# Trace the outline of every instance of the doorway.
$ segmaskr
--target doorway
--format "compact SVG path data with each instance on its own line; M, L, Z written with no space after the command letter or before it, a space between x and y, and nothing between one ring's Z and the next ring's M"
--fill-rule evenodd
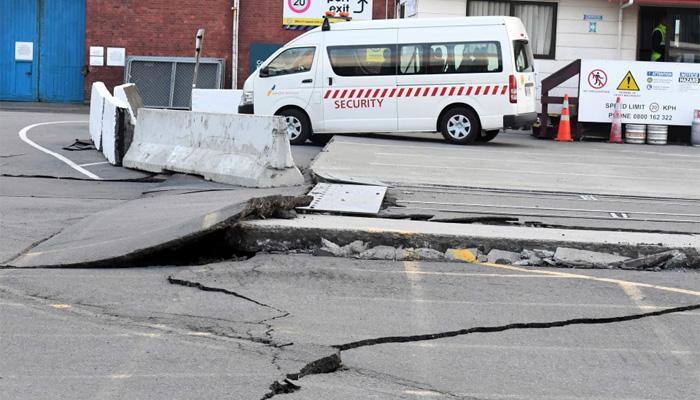
M659 22L663 22L667 27L667 34L665 40L663 54L661 61L692 63L700 63L700 8L665 7L640 7L638 41L638 48L637 61L652 61L652 33Z
M85 0L3 0L0 4L0 81L0 100L21 101L82 102L84 98L83 89L83 76L85 36Z

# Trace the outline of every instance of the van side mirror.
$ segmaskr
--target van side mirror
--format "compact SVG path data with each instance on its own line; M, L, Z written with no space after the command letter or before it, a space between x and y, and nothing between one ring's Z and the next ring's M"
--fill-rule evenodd
M260 71L260 77L268 77L270 76L269 69L267 66L265 67L263 67Z

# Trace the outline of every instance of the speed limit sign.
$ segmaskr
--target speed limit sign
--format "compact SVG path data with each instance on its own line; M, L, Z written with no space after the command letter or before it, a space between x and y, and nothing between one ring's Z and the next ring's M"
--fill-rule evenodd
M295 12L296 13L303 13L309 9L311 5L311 0L287 0L288 5L291 11Z

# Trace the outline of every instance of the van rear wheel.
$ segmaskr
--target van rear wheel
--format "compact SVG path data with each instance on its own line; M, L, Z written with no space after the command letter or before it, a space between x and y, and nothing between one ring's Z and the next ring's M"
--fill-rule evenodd
M287 127L287 134L291 145L297 145L305 143L311 134L311 125L305 113L296 109L291 108L280 111L277 115L284 116Z
M446 112L441 121L440 125L442 134L446 141L456 144L472 144L481 134L481 129L479 119L473 111L465 107L455 107Z

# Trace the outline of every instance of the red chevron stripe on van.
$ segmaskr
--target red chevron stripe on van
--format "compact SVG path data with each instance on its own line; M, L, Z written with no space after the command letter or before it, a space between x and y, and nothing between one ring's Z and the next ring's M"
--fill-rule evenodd
M375 98L414 97L434 97L471 96L473 92L473 96L501 95L505 95L508 89L508 85L460 85L458 86L438 86L387 88L367 88L345 89L327 89L324 95L324 99L330 99Z

